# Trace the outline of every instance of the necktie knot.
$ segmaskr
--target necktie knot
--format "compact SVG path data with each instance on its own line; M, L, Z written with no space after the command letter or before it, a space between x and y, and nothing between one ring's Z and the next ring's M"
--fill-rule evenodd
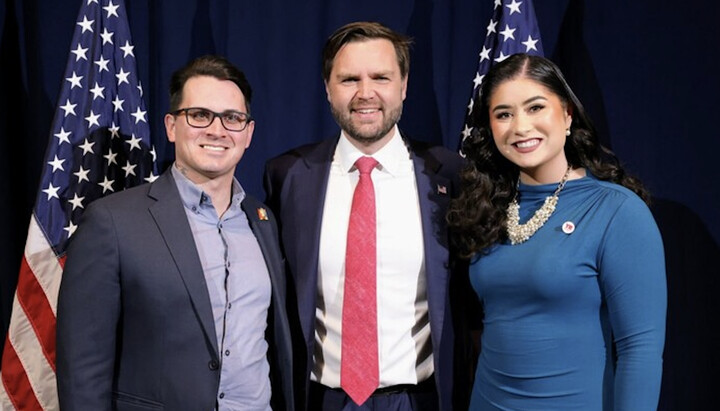
M363 156L358 159L355 163L356 168L358 169L361 175L368 174L372 172L372 171L378 164L377 160L371 157Z

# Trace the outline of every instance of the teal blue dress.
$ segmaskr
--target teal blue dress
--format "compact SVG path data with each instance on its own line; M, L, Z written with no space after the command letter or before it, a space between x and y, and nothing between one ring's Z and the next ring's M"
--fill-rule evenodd
M569 181L560 193L557 208L548 221L527 241L519 245L497 244L471 263L470 280L482 304L484 313L480 355L471 400L470 410L656 410L661 380L667 298L663 246L658 228L647 206L638 196L622 186L588 177ZM520 222L524 224L556 188L557 184L533 186L520 184Z

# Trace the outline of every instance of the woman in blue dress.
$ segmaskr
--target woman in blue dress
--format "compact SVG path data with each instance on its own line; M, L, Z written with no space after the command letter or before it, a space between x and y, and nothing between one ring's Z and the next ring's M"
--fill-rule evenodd
M648 194L637 179L627 175L614 154L600 144L586 112L555 64L544 58L519 53L494 66L484 79L473 115L475 130L462 146L469 164L463 172L464 190L449 209L448 220L455 233L454 241L463 256L470 260L469 278L482 306L481 346L470 405L470 410L656 410L661 382L666 306L666 287L663 247L659 231L647 206Z

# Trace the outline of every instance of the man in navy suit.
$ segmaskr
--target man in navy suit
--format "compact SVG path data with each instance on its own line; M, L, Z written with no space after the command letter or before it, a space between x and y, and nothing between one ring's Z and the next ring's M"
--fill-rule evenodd
M63 410L128 410L151 409L180 410L293 410L291 339L285 307L286 289L283 261L273 215L260 202L246 194L234 176L235 168L251 141L254 127L250 112L251 88L243 73L221 56L205 56L194 60L173 74L170 87L170 111L164 118L168 139L175 144L176 162L152 184L140 186L96 201L89 206L69 246L59 294L57 333L57 376L60 405Z
M357 22L341 27L328 39L323 52L323 74L328 101L341 132L332 139L294 149L269 161L265 173L266 201L279 220L281 239L290 273L296 302L291 308L291 327L295 331L296 388L299 392L296 403L310 410L437 410L466 409L468 363L462 364L464 337L456 332L463 300L454 297L463 280L462 275L453 275L444 216L449 201L458 188L457 176L463 162L457 154L441 147L431 147L406 139L397 127L407 89L410 39L377 23ZM354 189L359 182L357 159L371 156L377 164L370 173L374 188L376 216L374 284L366 308L376 310L377 356L366 368L380 370L372 376L368 395L354 395L346 385L343 357L352 355L343 348L344 322L343 305L347 297L346 253L358 243L348 244L348 228Z

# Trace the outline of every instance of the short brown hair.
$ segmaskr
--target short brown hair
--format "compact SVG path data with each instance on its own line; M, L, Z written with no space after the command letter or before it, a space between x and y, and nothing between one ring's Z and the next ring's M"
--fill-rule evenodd
M324 47L322 55L323 59L323 80L328 81L332 70L335 56L344 45L351 42L362 41L373 39L387 39L392 43L395 49L401 75L404 79L408 74L410 64L409 49L413 39L402 34L396 32L376 22L353 22L341 27L332 34L328 39Z
M191 61L183 67L174 72L171 78L169 92L170 92L169 111L171 112L179 109L183 98L183 89L185 84L190 78L200 76L209 76L221 80L229 80L236 84L242 92L245 99L247 113L250 114L250 103L252 96L252 91L249 83L243 72L222 56L214 55L206 55L197 58Z

